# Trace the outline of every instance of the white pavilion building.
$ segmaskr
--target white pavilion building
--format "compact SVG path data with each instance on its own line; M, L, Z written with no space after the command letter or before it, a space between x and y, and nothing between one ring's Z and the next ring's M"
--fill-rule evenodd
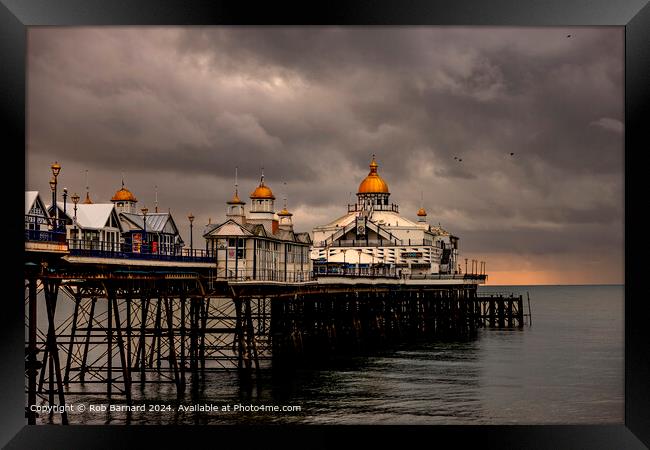
M387 183L378 175L378 165L373 155L368 176L360 183L357 195L357 202L348 206L346 214L327 224L315 227L313 231L313 244L311 255L316 273L375 274L391 274L417 277L435 274L458 274L458 238L439 226L431 226L427 221L425 208L420 208L415 221L400 215L398 205L389 202L390 193Z

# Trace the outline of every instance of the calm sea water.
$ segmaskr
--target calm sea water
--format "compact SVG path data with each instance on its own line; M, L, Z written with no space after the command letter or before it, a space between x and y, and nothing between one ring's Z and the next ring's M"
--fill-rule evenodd
M500 286L480 288L480 292L508 292L530 294L532 310L532 326L519 330L481 330L477 338L469 342L441 342L398 347L384 354L338 360L325 368L299 370L290 376L265 375L261 381L248 387L242 386L235 373L210 373L199 393L192 396L189 392L178 402L170 385L149 385L142 394L136 394L136 402L160 405L172 411L77 413L71 415L72 423L193 424L273 423L336 424L621 424L624 419L624 286ZM236 406L299 406L298 412L233 411ZM196 404L210 404L230 411L203 413L180 411L178 405L190 406ZM68 395L67 403L101 404L105 402L102 397Z

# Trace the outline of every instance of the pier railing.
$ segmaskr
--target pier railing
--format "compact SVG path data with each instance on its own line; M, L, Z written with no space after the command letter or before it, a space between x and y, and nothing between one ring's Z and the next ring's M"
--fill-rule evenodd
M343 276L348 277L397 278L415 280L461 280L484 281L487 279L487 275L483 274L414 274L404 273L400 268L374 268L334 267L330 267L326 270L314 269L314 278L330 276L335 277Z
M255 272L251 269L221 269L215 270L214 279L219 280L250 281L266 281L289 282L303 282L314 280L313 272L309 270L302 270L290 271L266 269L256 269Z
M66 237L65 228L65 219L58 219L51 217L40 216L31 214L25 214L25 241L40 242L51 242L64 243Z
M37 230L25 229L25 241L40 242L50 242L65 243L65 239L66 235L65 232L46 230Z
M178 248L171 251L153 251L151 243L143 243L138 245L136 252L132 245L115 242L94 240L72 239L68 239L67 242L69 250L71 256L95 257L99 258L120 259L151 260L156 261L187 262L212 262L216 261L216 255L211 252L200 249L184 249Z

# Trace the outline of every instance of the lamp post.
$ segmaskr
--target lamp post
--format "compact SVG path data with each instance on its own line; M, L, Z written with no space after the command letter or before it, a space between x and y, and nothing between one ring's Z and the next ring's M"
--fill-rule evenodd
M53 176L50 180L49 184L51 189L52 195L52 205L54 209L55 215L56 218L56 196L55 192L56 186L56 180ZM52 224L52 231L56 231L57 225L58 227L58 223L55 219Z
M64 187L63 191L64 207L64 216L67 214L67 202L68 192L67 188ZM67 219L64 217L65 218L67 223Z
M342 250L343 254L343 273L345 276L346 272L346 255L347 249L344 249Z
M78 237L77 220L77 205L80 199L79 195L76 193L74 193L71 198L74 205L74 233L75 245Z
M50 183L53 193L53 205L55 209L55 215L57 227L58 229L58 220L59 216L58 213L58 209L56 203L57 191L56 193L57 185L57 178L61 170L61 167L56 160L55 163L51 165L51 170L53 175L53 179Z
M190 249L191 255L193 252L193 222L195 218L191 212L188 216L188 217L190 224Z
M141 210L143 214L143 237L142 244L141 244L143 247L142 251L146 249L146 220L147 218L148 208L144 207Z

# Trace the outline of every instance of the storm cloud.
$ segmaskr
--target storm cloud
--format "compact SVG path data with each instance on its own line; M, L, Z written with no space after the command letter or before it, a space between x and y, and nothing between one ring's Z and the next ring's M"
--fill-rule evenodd
M351 27L151 27L33 28L28 30L27 188L48 192L49 166L55 159L64 167L59 180L72 192L84 193L86 169L93 201L109 201L123 177L142 205L152 207L157 186L160 209L171 209L185 236L189 233L186 215L193 212L199 224L223 220L225 201L232 195L234 170L238 165L240 192L247 194L258 183L261 167L280 204L285 195L297 230L303 231L341 215L367 171L371 154L376 154L380 170L403 214L414 217L422 199L431 223L439 223L460 237L462 257L486 260L493 280L507 282L525 257L527 271L546 274L538 279L580 283L623 281L623 28Z

